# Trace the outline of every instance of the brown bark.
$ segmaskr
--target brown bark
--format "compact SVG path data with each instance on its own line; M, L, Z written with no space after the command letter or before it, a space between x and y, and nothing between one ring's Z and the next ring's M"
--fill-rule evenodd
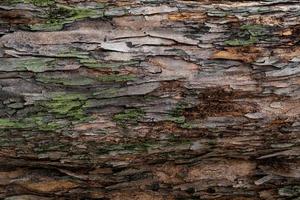
M300 120L300 91L299 64L300 58L299 35L299 2L291 0L255 1L165 1L155 0L151 1L53 0L1 0L0 6L0 198L8 200L69 199L155 200L230 199L241 200L270 199L300 199L300 150L299 146Z

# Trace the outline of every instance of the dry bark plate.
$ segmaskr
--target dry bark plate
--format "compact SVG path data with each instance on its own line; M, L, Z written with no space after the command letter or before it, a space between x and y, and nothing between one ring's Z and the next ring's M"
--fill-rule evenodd
M181 200L208 199L248 200L299 199L300 193L300 135L300 47L299 43L300 23L300 1L293 0L236 1L231 0L119 0L0 0L0 198L7 200L94 199L113 200Z

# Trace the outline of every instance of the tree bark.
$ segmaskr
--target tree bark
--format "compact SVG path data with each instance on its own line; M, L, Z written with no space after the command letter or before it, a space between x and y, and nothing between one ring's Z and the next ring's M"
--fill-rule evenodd
M114 200L160 200L225 199L231 200L282 199L299 199L300 193L300 135L300 87L299 0L275 0L249 1L217 0L190 1L132 0L113 1L103 0L0 0L0 198L7 200L93 199Z

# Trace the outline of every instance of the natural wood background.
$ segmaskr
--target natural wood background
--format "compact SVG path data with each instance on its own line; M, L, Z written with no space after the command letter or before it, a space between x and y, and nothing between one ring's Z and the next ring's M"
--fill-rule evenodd
M250 200L263 199L267 200L300 199L300 151L299 147L300 135L300 45L300 2L296 0L235 1L231 0L130 0L0 0L0 199L11 200L87 199L118 200L186 200L205 199Z

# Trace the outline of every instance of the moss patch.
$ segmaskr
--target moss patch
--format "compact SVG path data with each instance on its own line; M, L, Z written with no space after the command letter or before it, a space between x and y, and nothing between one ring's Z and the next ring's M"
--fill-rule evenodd
M30 3L36 6L40 6L42 7L52 5L55 3L55 0L24 0L24 3Z
M68 76L66 77L60 76L57 74L37 74L36 76L36 80L41 82L44 83L49 83L60 84L68 86L72 86L89 85L95 83L95 80L89 77L81 76Z
M49 64L50 65L54 60L55 59L48 59L32 58L34 59L30 59L23 61L22 66L23 67L27 69L28 71L37 72L41 72L45 71L45 70Z
M36 128L37 130L46 131L54 131L59 129L66 125L64 125L53 120L52 119L50 123L50 120L43 116L31 116L33 117L29 117L22 120L22 123L25 124L31 128Z
M109 63L105 62L101 62L93 59L81 59L80 62L82 65L88 68L94 69L103 68L108 68L112 69L119 68L123 66L126 66L135 65L139 63L138 61L134 61L120 62L113 62Z
M103 11L100 9L93 9L78 7L74 7L63 5L58 4L54 4L48 11L47 18L48 19L45 23L41 24L35 24L30 26L30 29L39 31L43 30L52 31L57 30L61 30L65 24L74 22L74 21L86 18L94 18L103 17Z
M98 92L94 92L93 94L94 96L98 96L102 98L111 98L117 96L119 94L120 90L119 88L108 88L110 89L105 89Z
M136 79L136 76L131 74L127 75L113 74L109 74L111 75L103 75L99 77L97 77L97 80L101 82L123 82L132 81Z
M137 124L139 119L141 119L145 114L145 112L143 110L139 109L126 109L126 110L113 116L113 120L118 124L124 127L129 123L130 124Z
M50 100L44 100L36 102L35 106L40 107L38 112L21 119L14 119L4 118L0 119L0 129L28 129L44 131L59 131L64 128L68 125L76 123L85 122L92 119L83 111L82 105L86 103L87 98L85 95L76 93L70 93L58 92L50 94Z
M62 128L63 125L54 121L48 122L50 121L46 118L41 116L31 116L33 117L29 117L22 119L0 119L0 129L34 129L44 131L54 131L60 129L58 128Z
M244 25L239 28L242 30L248 31L251 35L255 37L258 36L262 36L266 34L267 32L267 31L266 27L265 27L261 25L251 24L246 24L248 25Z
M185 123L185 119L186 120L184 116L174 117L170 116L172 117L168 117L167 120L170 121L175 122L173 123L181 124Z
M43 7L53 5L55 2L55 0L1 0L3 1L2 3L10 5L21 3L30 4L32 4L39 7Z
M171 110L170 115L167 119L169 121L173 122L177 124L182 128L186 129L190 129L193 128L191 124L188 123L185 116L184 115L185 110L190 106L185 102L179 102L173 110Z
M6 118L1 118L0 121L0 128L19 128L23 127L23 124L20 123L10 119Z
M196 127L196 126L189 122L185 122L181 124L180 123L180 127L184 129L192 129Z
M7 72L14 71L26 71L39 72L43 72L49 70L55 69L55 62L56 60L52 58L44 58L31 57L27 58L17 58L19 59L13 58L3 58L0 62L0 67L1 71L9 71Z
M56 57L63 58L72 58L87 59L89 58L89 53L87 52L83 52L72 49L71 49L67 52L62 52L56 55Z
M258 42L258 39L256 37L250 36L250 38L245 40L246 39L237 39L225 41L226 46L227 45L234 46L248 46L254 44Z
M78 120L82 121L86 119L86 115L82 107L85 103L87 98L83 95L79 94L73 94L57 93L56 95L55 93L51 100L42 102L41 105L44 106L49 113L53 113L56 117L62 116L60 117L68 117L74 120Z
M300 185L290 185L292 186L288 186L281 188L280 188L278 192L280 196L293 197L299 197L300 195Z
M247 25L242 25L237 32L232 35L237 38L230 40L225 41L224 44L232 46L247 46L255 44L259 42L262 37L268 34L268 32L267 27L261 25L251 24L245 24Z
M177 117L182 116L184 111L188 106L188 104L184 102L180 102L178 103L177 103L175 108L172 110L170 114L172 115L170 116Z

